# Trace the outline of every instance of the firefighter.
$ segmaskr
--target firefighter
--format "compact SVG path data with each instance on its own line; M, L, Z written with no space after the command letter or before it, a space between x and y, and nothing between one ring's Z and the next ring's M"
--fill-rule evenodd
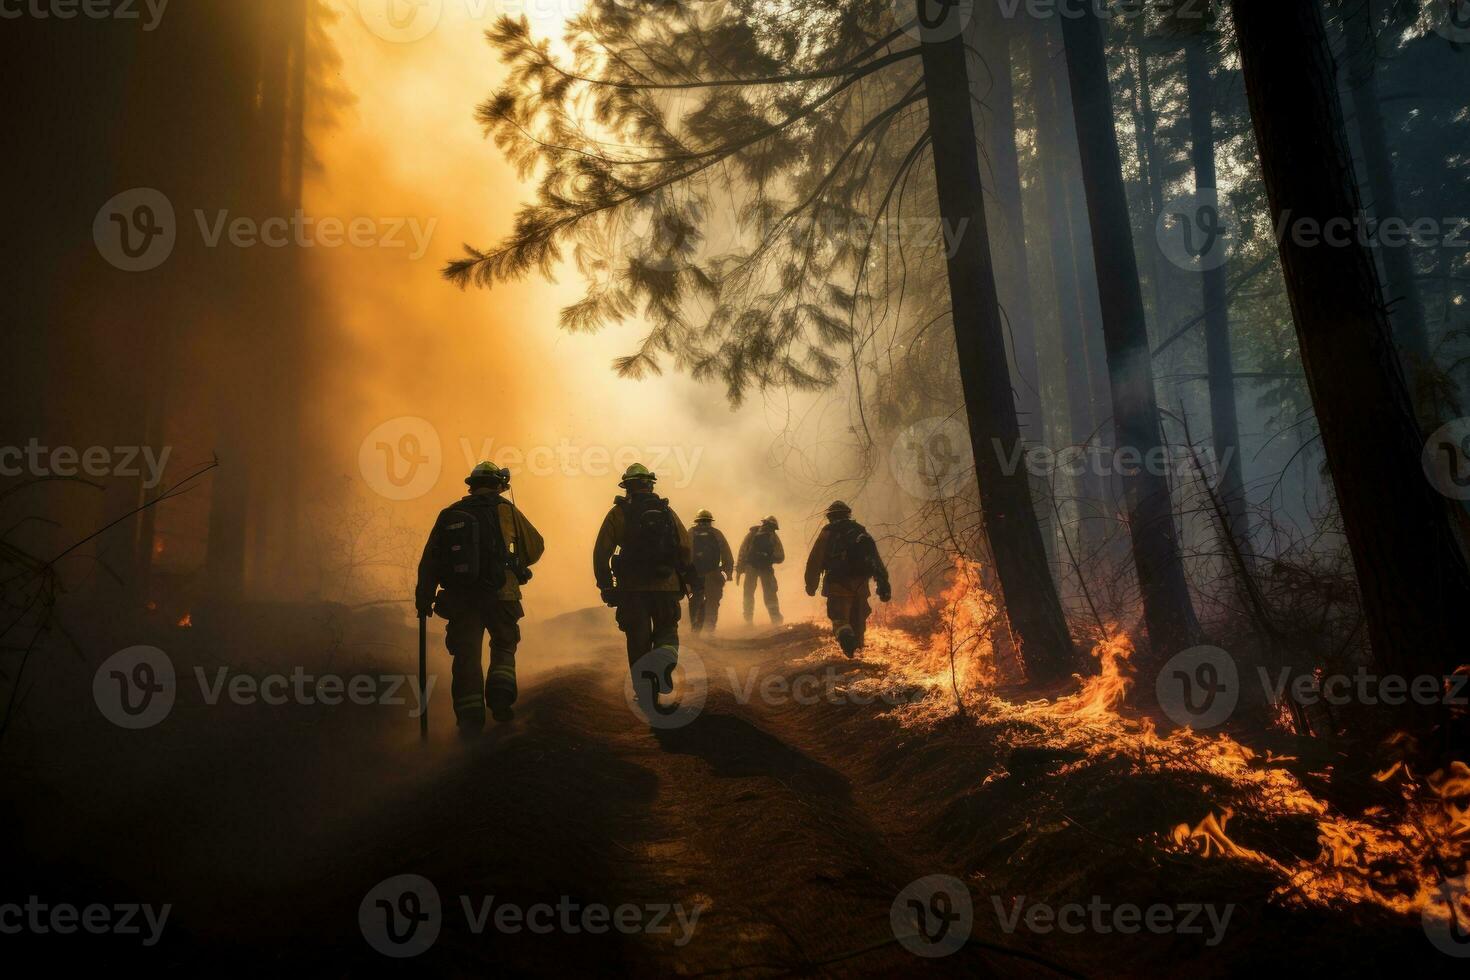
M544 538L504 494L510 487L510 471L481 461L465 480L470 493L441 512L430 534L418 570L416 605L420 617L436 612L447 621L445 644L452 657L452 688L455 715L461 734L469 738L482 732L487 702L497 723L514 719L513 705L517 698L516 653L520 638L519 620L524 616L521 587L531 579L531 567L543 556ZM487 678L482 672L482 643L487 630L490 638L490 670Z
M876 580L878 598L885 603L891 601L891 588L886 567L882 561L874 540L864 527L853 519L850 507L840 500L830 505L826 512L828 523L819 531L806 564L805 581L807 595L815 596L820 582L837 642L849 660L864 645L867 620L871 612L869 579Z
M784 549L778 535L779 525L776 516L769 516L749 530L741 545L736 568L737 578L744 575L743 612L746 624L753 624L756 586L761 585L764 600L771 622L778 625L783 621L777 593L778 585L773 567L785 561Z
M700 510L690 531L693 564L695 573L700 579L703 589L690 597L689 604L691 628L696 635L707 628L712 633L716 627L725 583L734 576L735 562L728 540L722 532L714 527L714 517L709 510Z
M616 623L625 636L635 696L648 707L656 707L658 695L672 693L672 672L678 660L680 601L692 591L698 591L699 582L693 573L690 534L666 500L654 494L656 475L640 463L628 467L620 483L626 494L615 499L599 530L593 550L594 576L603 601L616 609Z

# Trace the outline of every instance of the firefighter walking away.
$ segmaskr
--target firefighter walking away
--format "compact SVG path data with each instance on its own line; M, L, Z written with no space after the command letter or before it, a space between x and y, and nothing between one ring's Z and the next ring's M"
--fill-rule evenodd
M852 519L851 508L840 500L830 505L826 512L828 523L819 531L806 564L805 581L807 595L816 595L820 583L837 642L847 657L851 658L864 645L866 625L871 612L869 600L871 579L877 582L877 597L884 603L891 601L891 588L886 567L880 558L875 541L863 526Z
M779 624L783 621L777 591L778 587L774 567L785 560L784 549L778 535L779 525L776 517L770 516L751 528L742 542L737 563L737 579L744 575L743 613L745 622L750 625L754 620L755 596L757 585L761 587L765 605L772 623Z
M692 570L690 534L666 500L654 494L655 474L640 463L627 469L620 484L627 495L616 498L600 529L593 550L594 577L604 603L616 609L616 623L625 636L634 693L645 712L658 708L658 695L672 693L674 669L678 661L680 605L687 593L700 591L698 578Z
M729 544L724 534L714 526L714 517L709 510L701 510L696 514L695 523L690 532L694 571L702 586L702 591L695 592L689 600L691 630L696 634L706 630L712 632L716 629L725 583L735 575L735 561Z
M510 488L510 472L483 461L466 478L469 494L440 513L431 532L419 566L415 605L422 618L436 612L447 621L445 644L452 657L452 692L457 723L462 736L473 737L483 730L487 703L496 721L511 721L517 695L516 654L520 639L519 621L524 616L521 587L532 578L530 567L540 559L545 548L541 535L503 494ZM486 632L490 638L490 667L488 676L483 673L482 648Z

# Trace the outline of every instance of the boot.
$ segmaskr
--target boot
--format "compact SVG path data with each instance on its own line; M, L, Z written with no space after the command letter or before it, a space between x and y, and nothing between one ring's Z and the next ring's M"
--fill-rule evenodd
M497 723L507 723L514 720L515 714L508 696L501 692L493 692L489 699L489 705L492 716Z

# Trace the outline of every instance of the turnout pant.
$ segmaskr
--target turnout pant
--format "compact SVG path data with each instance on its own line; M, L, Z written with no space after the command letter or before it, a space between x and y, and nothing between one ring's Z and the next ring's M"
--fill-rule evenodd
M617 626L625 635L629 666L635 692L641 692L646 687L647 677L639 677L640 669L647 671L651 666L645 658L653 651L659 651L660 671L666 666L668 673L667 684L660 683L661 693L668 693L667 687L671 687L672 670L677 661L679 642L678 628L682 595L677 592L642 591L620 593L616 615Z
M713 632L716 628L726 580L723 572L717 571L703 574L704 591L689 598L690 625L694 633L698 633L705 629Z
M747 569L744 576L743 611L745 622L749 624L754 621L755 595L758 582L763 593L764 603L772 623L779 624L783 619L779 604L777 579L773 567Z
M834 596L827 597L827 611L833 625L834 634L846 653L850 653L864 644L867 621L871 613L871 607L867 596Z
M525 615L520 601L491 598L466 598L442 600L447 606L446 646L452 657L452 690L456 719L463 726L484 725L486 701L513 704L517 698L516 653L520 638L519 620ZM490 637L490 669L487 678L482 671L482 647L486 631Z

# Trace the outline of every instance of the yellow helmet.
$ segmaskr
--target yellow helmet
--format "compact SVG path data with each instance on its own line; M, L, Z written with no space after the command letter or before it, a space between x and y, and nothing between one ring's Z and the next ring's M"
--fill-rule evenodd
M488 461L482 461L475 466L464 481L469 487L482 486L495 486L504 487L509 485L511 477L509 469L500 468Z
M640 463L635 463L628 467L623 476L619 485L626 489L631 482L645 482L653 485L657 480L656 475L644 465Z
M696 513L695 518L696 522L713 522L714 518L711 512L706 509L701 509Z

